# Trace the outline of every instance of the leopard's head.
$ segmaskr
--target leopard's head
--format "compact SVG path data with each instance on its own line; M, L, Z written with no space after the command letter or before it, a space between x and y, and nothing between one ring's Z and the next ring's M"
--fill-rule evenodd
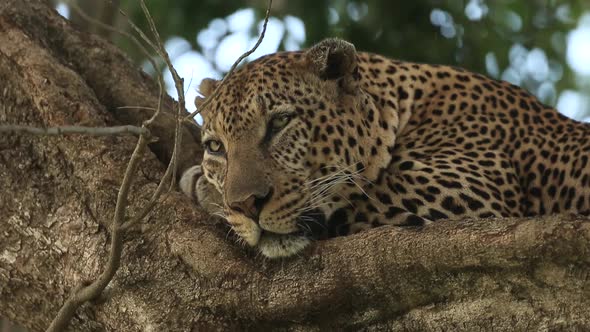
M268 55L249 63L231 75L208 106L201 113L203 117L202 137L205 153L202 165L205 179L221 193L223 214L235 232L250 246L257 247L264 256L272 258L290 256L302 250L310 241L309 229L320 219L313 217L319 213L327 219L337 209L347 204L349 195L361 191L365 181L376 180L379 171L389 163L395 135L392 130L385 130L381 124L398 121L395 112L383 112L375 98L363 90L356 51L352 44L338 39L327 39L303 52L285 52ZM204 79L200 86L200 92L204 97L196 100L198 108L220 83L216 80Z

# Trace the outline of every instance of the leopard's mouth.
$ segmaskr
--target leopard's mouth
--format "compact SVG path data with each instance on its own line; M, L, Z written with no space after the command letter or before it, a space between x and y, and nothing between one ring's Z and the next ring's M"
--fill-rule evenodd
M310 211L300 215L296 218L299 230L286 234L281 234L266 230L260 228L260 236L256 247L265 257L272 258L283 258L295 255L299 253L313 241L325 238L327 231L325 223L325 219L320 211Z
M305 237L313 239L320 239L325 238L327 231L324 215L318 210L306 212L296 217L296 221L298 230L290 233L282 233L274 232L268 229L260 228L260 237L270 236L273 237L286 236L297 237L295 236Z
M248 245L260 251L263 256L270 258L282 258L292 256L298 254L313 241L328 238L328 229L324 215L320 210L311 210L297 215L292 221L297 226L290 228L294 231L282 233L275 231L270 227L262 227L259 221L242 213L228 213L226 219L233 232L243 240Z
M280 234L268 232L264 232L261 236L256 247L260 252L264 256L271 259L282 258L293 256L299 253L307 247L311 243L311 239L302 233L298 232L291 234Z

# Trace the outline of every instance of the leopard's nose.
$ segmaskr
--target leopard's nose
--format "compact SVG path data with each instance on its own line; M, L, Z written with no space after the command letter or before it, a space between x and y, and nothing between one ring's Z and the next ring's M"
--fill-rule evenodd
M228 204L231 209L240 213L241 213L257 222L261 211L263 207L269 200L272 193L270 190L264 195L251 195L246 199L242 201L234 202Z

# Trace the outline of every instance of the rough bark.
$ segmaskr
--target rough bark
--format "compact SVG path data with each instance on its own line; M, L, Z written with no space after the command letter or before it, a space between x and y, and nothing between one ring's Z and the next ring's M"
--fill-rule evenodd
M573 216L438 223L420 230L385 227L353 236L317 242L297 258L281 261L267 261L232 243L225 230L177 192L167 193L139 229L129 232L121 268L100 300L80 308L72 322L71 330L96 331L160 331L241 330L273 327L286 330L389 329L412 331L435 330L590 330L590 254L590 220ZM46 328L74 286L99 274L106 259L109 241L108 233L119 184L137 138L130 136L107 137L0 135L0 314L37 332ZM41 0L4 0L0 5L0 122L42 126L73 125L100 126L140 123L152 113L144 110L121 110L118 106L156 106L158 91L154 83L134 67L121 52L97 38L75 30ZM139 212L155 189L170 156L173 127L173 102L166 98L164 112L154 133L161 139L145 155L133 185L129 213ZM198 161L199 149L193 128L186 128L181 168Z

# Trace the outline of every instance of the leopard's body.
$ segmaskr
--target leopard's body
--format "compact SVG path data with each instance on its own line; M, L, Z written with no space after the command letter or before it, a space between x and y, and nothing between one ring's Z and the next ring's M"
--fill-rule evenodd
M219 192L221 211L237 234L268 257L282 257L297 253L309 242L310 230L331 235L345 235L382 225L418 226L435 220L539 215L564 212L590 214L590 125L568 119L521 88L457 68L395 61L379 55L357 52L352 45L340 40L329 39L304 52L286 52L269 55L248 64L231 76L203 115L203 140L207 148L202 166L204 174L203 188ZM214 80L205 80L200 91L207 97L217 84Z

